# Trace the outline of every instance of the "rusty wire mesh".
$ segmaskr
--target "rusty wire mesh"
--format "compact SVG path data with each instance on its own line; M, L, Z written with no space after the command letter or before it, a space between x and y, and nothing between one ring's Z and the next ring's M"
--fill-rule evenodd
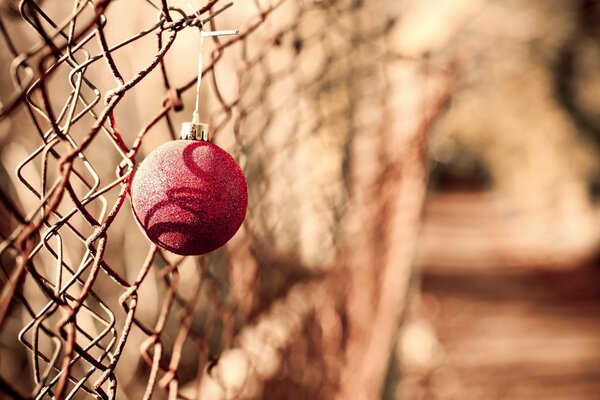
M269 0L241 3L209 22L207 16L227 6L223 1L213 0L200 4L198 18L182 2L162 0L115 2L108 0L40 1L0 2L2 124L1 259L2 392L17 398L197 398L221 390L235 396L282 398L294 391L299 398L329 398L351 377L334 365L341 358L360 363L360 352L352 348L347 331L362 318L369 327L370 314L352 313L359 298L341 293L359 293L375 298L395 281L397 295L374 303L386 305L404 297L423 190L421 152L426 130L447 99L448 90L429 108L420 100L423 60L405 60L395 54L389 40L401 6L392 2ZM128 183L138 155L175 136L178 123L188 118L194 87L199 19L215 28L240 28L242 34L230 39L213 38L203 92L203 113L209 117L215 140L233 153L244 168L250 187L250 209L243 231L225 248L202 258L179 258L152 246L137 229L128 207ZM250 364L263 385L246 373L242 385L222 389L235 380L230 369L211 376L226 352L232 364ZM365 258L346 263L342 243L354 248L373 243L363 272L352 272L345 287L343 264L350 271ZM361 221L373 220L372 227L348 228L347 213L354 209L370 210ZM255 350L250 360L227 350L236 347ZM390 214L400 193L404 205L399 217ZM400 134L391 133L399 109L403 120ZM263 327L266 313L278 315L278 323ZM377 340L391 341L391 328L385 326ZM391 63L404 71L402 80L389 72ZM385 228L390 217L403 231ZM387 238L404 243L394 251ZM356 286L371 279L378 280L364 289ZM374 173L365 165L381 163ZM185 37L178 50L175 38Z

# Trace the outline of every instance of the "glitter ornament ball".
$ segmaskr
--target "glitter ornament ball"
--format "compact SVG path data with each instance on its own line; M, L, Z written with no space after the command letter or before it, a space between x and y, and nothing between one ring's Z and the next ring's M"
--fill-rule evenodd
M180 255L198 255L207 253L224 245L237 231L245 218L248 200L248 193L246 181L242 171L233 158L225 151L211 142L192 140L175 140L164 144L153 151L141 164L135 173L130 187L133 212L139 224L150 240L165 249Z

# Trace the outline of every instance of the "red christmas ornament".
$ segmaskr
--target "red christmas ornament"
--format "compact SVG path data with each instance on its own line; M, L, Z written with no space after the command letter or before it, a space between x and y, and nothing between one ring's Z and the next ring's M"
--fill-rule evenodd
M152 152L141 164L134 175L131 185L131 196L133 212L139 224L150 240L163 248L180 255L198 255L207 253L221 247L237 232L245 217L248 200L247 184L242 171L233 158L221 148L211 142L196 140L177 140L163 144ZM204 128L204 125L185 124L184 129ZM194 130L188 137L197 137Z
M132 180L130 189L133 211L138 223L152 242L174 253L181 255L201 255L221 247L237 232L245 217L248 200L247 184L241 169L230 155L219 147L208 141L208 125L200 122L199 112L200 87L203 68L203 57L201 51L198 60L198 74L196 90L196 105L191 122L183 123L180 140L166 143L155 150L141 163ZM200 45L206 36L235 35L240 31L232 30L205 32L201 30Z

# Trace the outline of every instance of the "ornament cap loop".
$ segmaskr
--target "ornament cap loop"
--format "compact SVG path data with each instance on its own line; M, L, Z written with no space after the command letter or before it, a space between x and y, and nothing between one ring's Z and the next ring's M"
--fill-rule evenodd
M209 141L209 125L205 123L184 122L181 129L180 134L180 139L185 140L192 140Z

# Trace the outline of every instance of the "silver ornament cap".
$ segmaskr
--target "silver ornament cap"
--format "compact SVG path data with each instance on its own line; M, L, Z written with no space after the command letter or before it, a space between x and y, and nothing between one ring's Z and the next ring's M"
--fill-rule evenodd
M183 122L180 133L180 139L187 140L192 140L209 141L209 125L205 123L195 122Z

